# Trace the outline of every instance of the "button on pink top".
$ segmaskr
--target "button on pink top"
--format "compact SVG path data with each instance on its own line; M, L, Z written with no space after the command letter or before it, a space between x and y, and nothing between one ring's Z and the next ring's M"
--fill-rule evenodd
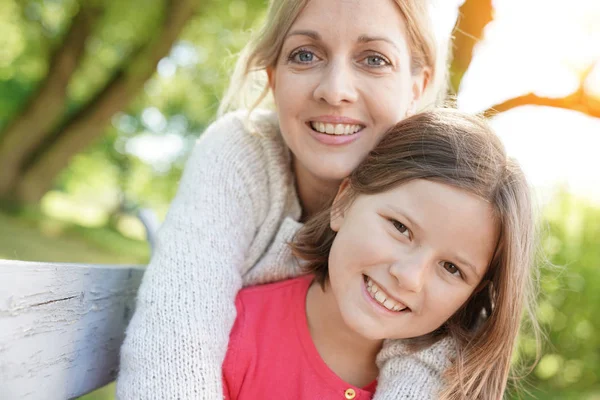
M229 346L223 366L223 379L226 399L237 400L255 400L307 399L338 400L348 399L363 400L371 399L376 387L376 380L364 388L356 387L345 382L330 369L321 358L311 339L306 317L306 295L313 276L305 276L286 281L243 289L236 298L237 317L230 338Z

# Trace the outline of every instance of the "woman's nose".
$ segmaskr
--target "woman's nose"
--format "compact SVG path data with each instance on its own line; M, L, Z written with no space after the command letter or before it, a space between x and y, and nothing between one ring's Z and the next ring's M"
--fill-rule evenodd
M417 293L422 290L427 278L428 272L429 274L431 262L429 257L425 254L415 254L409 257L403 257L396 260L390 265L390 272L397 280L399 287L407 291L411 291Z
M358 96L355 85L352 66L348 65L341 61L337 62L333 62L324 69L321 76L318 84L313 93L316 101L324 101L333 106L339 106L348 103L353 103L357 101Z

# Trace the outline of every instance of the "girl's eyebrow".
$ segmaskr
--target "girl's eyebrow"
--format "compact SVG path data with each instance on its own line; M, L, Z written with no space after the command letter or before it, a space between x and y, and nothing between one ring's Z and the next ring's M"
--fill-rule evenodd
M421 230L421 226L419 224L416 220L411 218L404 212L395 206L391 204L387 204L387 206L392 213L401 218L409 223L411 229L415 230L413 229Z
M459 265L465 266L465 267L469 268L472 272L477 278L481 278L479 273L477 271L473 264L472 264L465 259L456 254L454 258L458 261Z

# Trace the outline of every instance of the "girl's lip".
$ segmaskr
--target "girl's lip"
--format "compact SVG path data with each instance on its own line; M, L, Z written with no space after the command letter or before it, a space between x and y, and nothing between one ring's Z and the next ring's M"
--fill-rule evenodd
M367 275L363 275L363 279L365 280L369 279L381 289L385 295L385 296L398 303L403 305L408 308L410 308L405 303L389 293L387 289L373 278Z
M372 304L377 312L382 313L386 316L396 316L404 314L412 310L408 307L406 309L399 311L392 311L388 309L372 298L367 289L365 279L362 279L361 290L362 294L365 298L368 303Z

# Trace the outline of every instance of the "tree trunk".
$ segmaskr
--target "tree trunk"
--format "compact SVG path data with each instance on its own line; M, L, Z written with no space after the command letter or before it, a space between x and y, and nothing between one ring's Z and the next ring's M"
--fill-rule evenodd
M32 98L20 115L2 133L0 144L0 197L8 197L10 191L18 178L24 161L27 157L47 136L61 119L66 108L67 92L67 85L76 69L84 52L86 41L91 32L92 27L99 14L99 10L82 6L72 23L62 45L54 54L50 61L48 73L36 94Z
M452 62L450 68L450 82L453 92L457 93L462 79L470 64L473 57L473 51L478 42L482 39L484 29L493 18L493 9L492 0L466 0L460 8L457 25L455 31L455 38L453 44L454 49Z
M16 199L22 203L36 203L51 187L55 178L62 169L67 166L73 156L84 149L103 134L105 127L115 113L125 108L143 85L153 74L159 61L167 55L186 22L192 17L197 5L196 0L170 0L168 6L163 28L158 31L153 39L132 58L132 63L127 66L127 70L120 70L101 92L87 105L61 126L60 131L49 137L24 167L24 172L15 186Z

